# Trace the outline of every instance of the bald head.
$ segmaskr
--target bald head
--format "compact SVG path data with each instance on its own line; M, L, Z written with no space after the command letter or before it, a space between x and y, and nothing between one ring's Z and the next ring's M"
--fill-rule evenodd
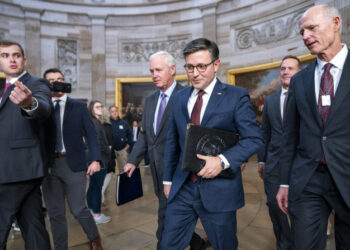
M321 60L329 62L342 48L340 37L341 25L341 18L337 9L334 8L327 5L318 5L309 9L305 12L300 20L300 33L302 36L305 46L309 49L310 53L318 56Z

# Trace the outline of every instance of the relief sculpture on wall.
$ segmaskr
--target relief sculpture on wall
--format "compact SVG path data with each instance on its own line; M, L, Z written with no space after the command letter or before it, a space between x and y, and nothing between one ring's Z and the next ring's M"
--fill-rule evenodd
M70 40L58 39L57 43L58 51L58 66L60 70L61 70L65 77L65 81L70 83L72 84L72 88L76 88L77 86L77 41L73 40Z

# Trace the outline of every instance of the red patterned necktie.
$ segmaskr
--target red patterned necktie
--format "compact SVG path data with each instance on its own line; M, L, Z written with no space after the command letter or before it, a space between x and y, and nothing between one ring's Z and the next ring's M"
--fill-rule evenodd
M203 104L203 100L202 97L205 92L202 90L200 90L197 95L198 95L194 106L191 115L191 123L195 124L196 125L200 125L200 119L201 109ZM198 178L196 174L197 173L192 172L191 179L191 180L194 184L196 182Z
M334 87L333 78L330 72L331 67L334 66L330 63L328 63L323 67L324 69L323 73L321 77L319 96L318 101L318 107L322 122L322 123L324 127L329 113L331 103L334 96ZM330 103L322 105L322 96L330 96L329 97L329 101ZM323 155L321 162L322 164L326 164L326 160L324 156ZM324 97L324 102L326 98Z

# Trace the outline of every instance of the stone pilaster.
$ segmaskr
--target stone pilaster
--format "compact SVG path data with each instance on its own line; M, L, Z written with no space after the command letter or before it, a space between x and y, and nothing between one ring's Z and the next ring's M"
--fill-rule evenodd
M105 45L105 17L92 17L92 54L91 75L92 83L91 82L92 89L92 100L96 99L104 103L106 99L106 80Z
M26 9L24 10L25 16L24 20L25 24L25 55L27 59L27 69L30 74L37 77L41 77L41 67L40 63L41 59L41 48L40 15L40 11L36 10Z
M217 38L217 31L216 26L217 28L216 21L216 14L217 4L215 3L216 4L212 4L205 6L201 7L202 16L203 24L203 37L216 42Z

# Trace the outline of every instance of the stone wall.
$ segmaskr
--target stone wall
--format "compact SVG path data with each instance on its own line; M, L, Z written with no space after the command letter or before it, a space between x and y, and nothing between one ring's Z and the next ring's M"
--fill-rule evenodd
M178 65L177 74L184 74L182 50L186 43L194 38L205 37L218 42L222 66L218 74L223 81L227 81L227 70L230 69L277 61L287 54L301 55L309 53L302 43L298 28L298 22L304 10L316 4L327 3L335 5L343 14L343 40L349 44L350 38L350 2L346 0L224 0L77 0L52 0L48 1L34 0L0 0L0 39L9 39L18 41L24 46L28 60L28 71L39 76L49 67L59 67L65 72L67 80L73 83L72 97L91 100L96 99L105 101L107 105L114 103L115 86L113 81L117 77L134 77L149 76L148 59L151 54L159 50L167 50L175 56Z

